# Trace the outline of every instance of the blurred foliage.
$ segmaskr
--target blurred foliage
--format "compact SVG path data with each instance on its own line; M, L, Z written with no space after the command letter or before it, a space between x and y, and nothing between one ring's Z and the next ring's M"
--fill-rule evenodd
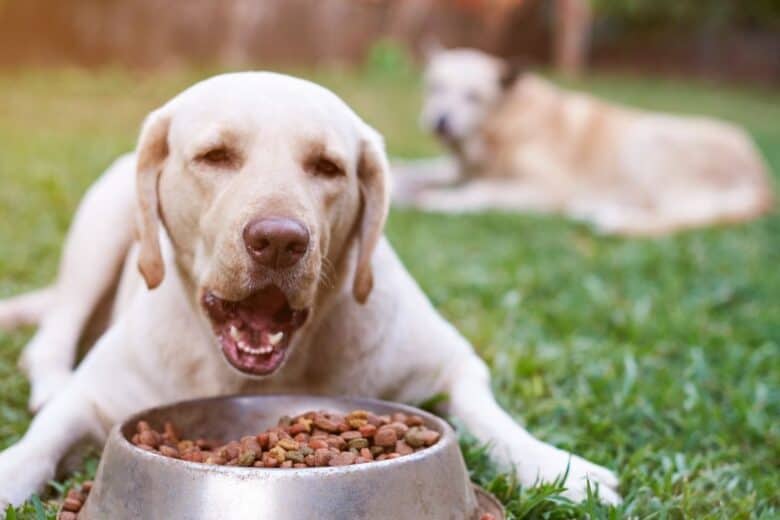
M749 28L780 29L780 1L776 0L592 0L594 11L599 15L621 24L632 27L658 27L667 26L690 27L740 27Z
M374 76L399 77L408 78L414 75L416 70L414 65L413 58L405 47L398 42L388 39L381 39L374 43L368 53L363 66L365 75Z

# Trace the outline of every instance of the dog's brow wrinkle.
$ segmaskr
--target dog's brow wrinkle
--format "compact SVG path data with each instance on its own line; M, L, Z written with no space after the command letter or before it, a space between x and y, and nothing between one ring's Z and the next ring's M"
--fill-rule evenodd
M303 160L324 157L332 161L341 167L344 167L343 153L340 152L339 148L332 143L329 143L327 139L323 137L308 140L302 147L302 156Z
M241 142L241 137L234 129L222 126L217 127L213 127L207 130L197 138L194 147L195 153L202 153L217 147L238 147Z

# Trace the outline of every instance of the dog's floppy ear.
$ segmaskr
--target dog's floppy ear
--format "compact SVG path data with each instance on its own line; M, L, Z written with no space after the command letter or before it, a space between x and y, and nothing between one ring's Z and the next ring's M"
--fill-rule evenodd
M139 237L140 247L138 267L149 289L154 289L162 282L164 275L164 266L159 243L159 228L160 222L158 192L158 180L168 154L168 133L171 117L161 109L153 112L146 118L141 131L136 151L137 168L136 175L136 187L140 214L139 225Z
M512 87L515 83L528 69L528 62L522 58L511 58L503 61L500 78L500 83L502 90L506 90Z
M353 294L358 303L365 303L373 286L373 278L371 264L373 253L376 246L381 238L389 210L390 188L390 177L388 160L385 153L383 140L379 133L366 125L361 147L357 173L362 201L362 213L359 225L359 244L358 255L353 285Z

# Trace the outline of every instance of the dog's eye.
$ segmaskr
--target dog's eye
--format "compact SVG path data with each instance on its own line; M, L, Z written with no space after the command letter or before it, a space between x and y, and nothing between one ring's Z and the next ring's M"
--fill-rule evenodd
M310 170L317 175L329 178L339 177L344 175L344 172L342 168L332 161L326 158L319 158L311 163Z
M218 147L207 151L197 156L196 161L212 166L221 167L229 167L235 165L238 156L232 151L225 147Z

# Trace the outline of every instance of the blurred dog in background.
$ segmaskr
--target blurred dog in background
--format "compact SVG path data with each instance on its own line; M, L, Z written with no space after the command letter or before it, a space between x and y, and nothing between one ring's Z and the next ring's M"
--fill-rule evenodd
M452 152L453 159L396 167L397 185L395 203L432 211L464 212L490 209L558 213L590 222L601 232L629 235L658 235L688 228L753 219L772 206L772 191L765 164L747 133L735 125L713 119L656 113L611 104L586 94L564 90L537 75L510 65L505 61L473 49L435 50L429 53L422 123Z

